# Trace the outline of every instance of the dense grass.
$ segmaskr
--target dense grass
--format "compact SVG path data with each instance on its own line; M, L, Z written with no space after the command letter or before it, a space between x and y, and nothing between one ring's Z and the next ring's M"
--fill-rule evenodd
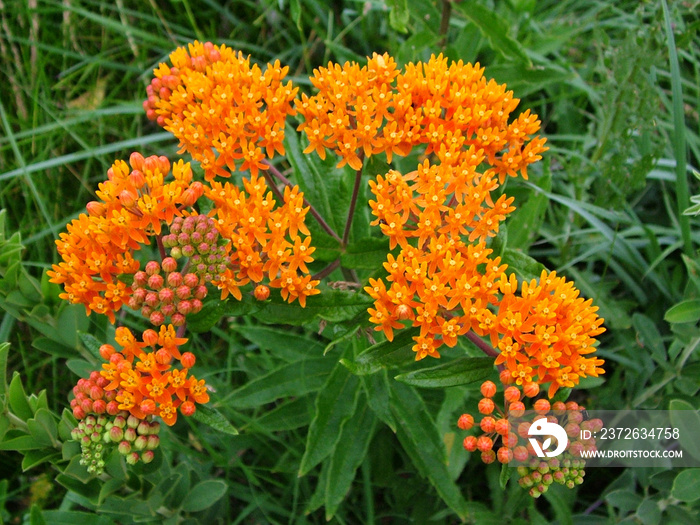
M21 232L24 268L37 279L57 258L54 239L83 209L114 159L128 157L132 150L175 157L177 145L172 137L147 121L140 106L153 68L175 47L195 39L224 43L251 55L259 64L277 59L290 66L291 79L306 87L311 70L330 61L362 60L370 53L387 51L401 62L423 59L441 51L454 60L477 61L521 98L520 109L530 108L540 116L550 149L526 182L508 183L519 209L510 221L531 221L508 239L510 244L575 280L585 296L593 298L607 324L598 353L607 361L605 383L594 381L573 395L591 408L667 408L670 399L684 399L698 409L697 322L670 324L663 318L673 305L698 296L697 249L700 238L697 219L682 215L698 185L689 172L700 165L700 44L697 2L623 2L574 0L477 2L494 15L482 28L466 2L451 4L451 13L444 12L442 2L412 1L404 33L399 10L393 19L384 2L274 1L137 1L39 0L16 2L6 0L0 6L0 150L0 209L7 210L7 232ZM296 477L314 402L300 397L275 408L278 420L262 407L227 414L244 434L229 444L189 422L177 426L167 450L174 460L188 461L202 479L218 476L229 484L230 504L216 508L224 523L303 522L304 510L313 507L308 522L324 522L323 512L311 505L318 474ZM391 523L432 519L448 523L448 511L398 448L395 435L387 427L378 431L348 499L335 519L342 524L382 518ZM637 512L609 496L614 490L674 506L668 483L654 482L646 469L598 469L580 490L537 501L536 508L543 519L585 523L614 522ZM244 330L257 325L243 317L194 338L201 366L221 397L286 359ZM38 333L27 319L0 312L0 341L13 344L8 368L21 371L28 393L47 389L50 407L60 412L75 378L64 372L65 356L50 355L31 346ZM0 477L9 480L7 496L0 495L0 519L22 518L34 502L45 508L77 507L81 501L67 498L48 467L21 472L21 456L2 453ZM506 520L525 519L519 488L499 489L498 471L471 461L458 480L466 499L502 509ZM424 400L447 430L460 406L449 394L428 392ZM692 524L698 511L690 506L662 518ZM92 333L105 333L105 325L92 316L87 327ZM57 312L56 300L44 299Z

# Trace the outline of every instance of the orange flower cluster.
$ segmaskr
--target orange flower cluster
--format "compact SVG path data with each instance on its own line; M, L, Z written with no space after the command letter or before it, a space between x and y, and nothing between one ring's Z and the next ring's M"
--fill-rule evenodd
M223 238L231 240L230 265L224 273L217 275L213 283L222 290L222 301L229 293L241 300L240 286L250 282L261 283L267 275L270 286L280 289L283 298L291 302L298 298L300 305L306 306L306 297L320 293L316 287L320 281L311 279L307 265L312 262L315 248L310 245L311 239L304 220L309 208L304 206L303 196L297 187L285 187L283 203L276 208L273 196L263 178L253 175L248 179L243 179L244 191L227 182L223 184L213 181L204 194L215 204L213 215L217 220L216 225Z
M413 144L426 143L426 158L413 172L402 174L393 170L371 182L373 221L390 240L390 248L401 247L397 256L389 255L385 267L389 275L385 279L371 279L366 291L375 301L369 319L392 340L394 329L402 329L406 320L421 329L413 347L417 360L427 356L438 357L440 345L456 346L458 336L471 332L490 339L492 346L501 352L496 364L503 364L518 384L551 383L548 393L552 397L558 388L577 385L579 378L602 373L602 360L587 356L594 351L594 337L604 331L592 303L578 298L579 291L560 277L544 272L539 283L523 283L521 294L516 296L518 281L506 274L507 266L487 248L487 240L498 233L500 224L514 209L513 198L492 196L508 176L527 175L527 166L539 159L546 140L531 136L539 130L539 119L527 110L508 124L508 119L518 102L505 87L483 79L483 69L456 62L448 66L443 57L433 58L426 64L410 64L399 74L390 60L375 55L366 68L348 67L316 71L317 85L325 86L317 99L304 101L298 112L326 111L332 119L341 106L317 102L336 93L355 93L356 97L337 96L356 109L344 109L357 120L356 100L369 104L357 94L365 77L367 85L384 82L385 90L373 87L372 97L387 90L395 82L396 92L387 99L397 103L382 116L388 119L384 129L400 121L399 115L413 115L412 126L401 125L405 135L410 130ZM365 155L387 150L381 142L372 142ZM404 141L395 153L407 153L410 144ZM332 147L333 140L313 143L321 148Z
M100 355L109 362L102 365L101 376L109 382L104 386L104 391L117 391L115 398L119 410L124 410L141 420L151 415L160 416L166 424L172 425L176 422L178 408L183 415L190 416L196 411L196 403L205 403L210 400L204 380L197 380L193 375L189 375L189 370L195 363L195 356L188 352L180 353L178 347L187 342L186 338L177 337L173 325L161 326L159 334L150 328L142 333L142 341L138 341L129 329L122 327L117 328L115 340L122 349L117 351L112 345L105 344L100 349ZM173 360L179 361L183 368L173 368Z
M296 102L296 109L305 120L298 129L304 131L310 142L306 152L315 151L324 159L326 148L334 150L341 158L339 166L346 164L357 170L362 167L361 154L368 156L384 151L390 163L394 154L406 156L415 145L427 144L426 154L436 152L443 162L458 150L474 144L487 159L502 181L506 175L514 176L520 171L526 178L526 166L538 158L546 140L538 138L528 142L528 137L539 129L538 119L525 112L509 124L508 119L519 102L505 87L483 77L483 68L459 61L451 64L442 55L434 56L426 63L408 63L402 72L391 57L375 53L362 68L357 63L333 64L315 70L311 82L320 91L312 97L304 95Z
M551 399L560 387L575 387L581 377L596 376L602 373L603 360L589 355L595 352L595 336L604 332L603 321L596 313L598 308L591 305L592 299L585 300L579 297L579 292L571 283L551 272L542 271L539 281L523 282L520 294L516 293L517 284L513 275L510 280L502 279L500 289L503 295L496 314L488 315L490 329L488 333L492 343L500 352L495 362L504 366L518 385L525 385L534 381L539 384L550 383L548 395Z
M155 121L178 138L182 152L187 151L196 160L200 162L209 181L216 176L229 177L231 171L236 171L236 162L242 160L241 170L249 170L254 175L261 169L267 169L264 159L273 157L275 153L284 154L283 138L286 116L294 113L291 103L298 88L293 88L291 82L283 83L289 67L281 67L278 61L262 70L259 66L250 64L250 59L224 45L195 42L170 54L171 67L162 63L154 70L155 76L147 90L148 98L144 103L148 118Z
M129 298L132 289L119 279L119 275L136 273L140 263L134 259L133 252L140 249L142 244L149 244L149 236L161 234L162 223L170 224L176 215L181 215L182 208L193 205L205 190L200 182L194 182L190 165L179 161L172 166L173 181L164 182L172 167L167 158L154 156L145 158L137 152L130 156L131 169L124 161L116 161L108 171L108 180L99 184L97 195L101 200L87 203L88 214L82 214L68 225L68 233L62 233L56 242L63 261L53 267L53 271L48 272L52 282L65 285L61 297L71 302L85 304L88 315L93 311L107 316L114 323L114 315Z

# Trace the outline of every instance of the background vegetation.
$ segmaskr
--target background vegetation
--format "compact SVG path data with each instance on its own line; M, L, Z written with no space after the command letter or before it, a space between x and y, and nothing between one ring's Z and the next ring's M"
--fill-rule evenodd
M428 0L319 1L69 0L0 0L0 173L0 280L0 342L11 342L7 369L20 372L26 393L47 393L31 401L60 414L84 361L77 331L105 334L104 321L62 304L43 274L57 259L54 238L82 210L114 159L128 157L132 150L175 157L175 139L147 121L140 105L153 68L177 46L195 39L224 43L249 54L260 63L280 59L298 85L309 86L308 74L329 61L361 61L373 52L389 51L398 61L425 60L433 53L486 65L486 75L507 84L526 107L539 114L550 149L526 182L508 183L519 209L509 221L508 244L571 278L599 306L607 328L598 352L607 362L605 379L586 382L573 399L593 409L699 407L700 361L697 357L700 279L696 250L700 241L697 218L683 214L698 186L690 171L700 164L700 43L698 2L531 0L443 2ZM216 388L213 398L241 435L232 437L183 419L163 439L166 458L159 472L141 473L149 480L134 488L127 512L115 505L100 519L105 523L155 520L154 515L226 523L351 523L456 522L455 508L405 451L405 437L375 422L340 447L364 446L367 451L347 494L325 489L326 466L315 466L298 477L316 404L332 401L318 395L332 366L318 359L330 336L317 336L318 325L292 331L232 315L193 339L206 380ZM456 416L479 397L471 387L453 389L406 391L405 404L421 403L434 418L450 457L447 472L461 492L471 519L478 523L700 523L699 492L681 488L700 485L698 470L589 469L585 483L577 490L553 490L533 501L514 483L499 487L500 467L468 460L455 429ZM58 478L51 463L24 461L20 454L1 452L0 463L0 521L96 523L94 516L78 513L96 507L92 497ZM315 373L299 377L282 400L258 394L309 354ZM203 506L182 501L184 479L204 497L224 484L225 496ZM390 371L368 387L380 392L397 372ZM170 502L180 496L177 513Z

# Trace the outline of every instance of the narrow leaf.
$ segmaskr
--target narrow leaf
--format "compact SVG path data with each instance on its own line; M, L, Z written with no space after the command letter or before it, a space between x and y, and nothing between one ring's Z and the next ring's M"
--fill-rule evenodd
M284 397L299 396L318 389L324 384L335 364L334 360L325 358L313 358L298 361L284 365L250 382L226 396L225 400L234 408L250 408L257 407Z
M426 388L442 388L472 383L486 378L494 372L494 359L490 357L470 357L466 356L434 367L417 370L396 376L395 379L410 385Z
M182 503L182 508L187 512L198 512L207 509L223 497L227 490L227 484L219 480L207 480L199 483L193 487Z
M299 477L304 475L331 453L339 439L343 425L348 418L353 414L360 389L360 383L358 377L352 374L344 366L336 366L316 398L316 414L311 423L308 433L305 452L299 468Z
M234 426L228 421L224 415L214 408L205 405L197 406L197 409L193 415L194 419L211 427L223 433L231 435L238 435L238 432Z

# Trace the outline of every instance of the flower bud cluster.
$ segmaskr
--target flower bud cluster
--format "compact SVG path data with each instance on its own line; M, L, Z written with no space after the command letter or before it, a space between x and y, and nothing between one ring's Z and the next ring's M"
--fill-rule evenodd
M220 237L213 220L205 215L197 215L184 218L176 217L170 227L170 234L163 236L163 246L170 249L171 257L177 260L184 256L189 258L189 265L190 271L201 277L204 283L210 282L218 275L223 274L226 270L230 260L227 254L229 247L224 245L218 246Z
M87 467L88 473L98 475L102 473L105 465L105 458L108 451L104 443L107 432L105 426L107 422L107 415L99 415L96 416L91 414L85 417L71 432L72 439L80 443L82 452L81 457L80 464Z
M161 326L169 320L175 326L180 326L184 324L186 315L199 312L202 307L202 300L207 296L207 288L200 276L192 272L184 274L177 272L177 261L171 257L166 257L160 264L156 261L150 261L146 264L145 271L139 271L134 275L133 292L128 305L133 309L140 309L142 314L155 326Z
M90 375L88 379L81 378L73 389L74 398L70 402L70 406L76 419L81 420L85 418L88 414L93 414L98 416L104 414L114 415L119 411L116 399L117 392L114 390L104 390L109 381L102 377L98 371L93 371Z
M126 411L119 411L113 415L103 414L99 415L91 414L85 417L71 432L72 439L80 443L82 452L80 464L86 466L89 474L99 475L104 471L105 459L114 448L123 456L128 464L136 464L139 460L149 464L154 458L154 451L159 447L160 441L158 434L160 430L160 423L151 420L150 415L145 419L140 419L130 414Z
M154 458L154 451L160 446L160 439L158 435L160 431L160 423L156 421L151 421L151 416L141 419L123 410L113 421L106 424L108 433L105 437L105 441L116 445L120 454L124 456L127 463L131 465L136 464L139 460L149 464Z
M531 496L537 497L545 492L550 484L555 481L570 488L582 482L584 461L580 457L582 451L595 451L595 442L593 438L581 439L581 430L598 431L603 423L597 419L584 421L583 408L571 401L566 403L559 401L552 404L546 399L540 398L533 402L530 410L534 410L537 418L545 417L548 421L559 425L566 431L569 446L560 458L539 458L529 439L532 422L521 419L526 409L523 396L533 398L540 392L535 383L530 383L521 389L516 385L507 386L503 394L504 409L500 408L493 399L497 391L496 385L489 380L480 385L482 397L478 403L478 411L482 416L480 421L476 421L473 415L465 413L460 416L457 425L461 430L480 429L481 435L468 435L462 443L468 452L479 452L484 463L492 463L497 460L505 464L515 461L521 464L518 471L521 476L520 485L529 490Z
M530 496L536 498L545 493L551 484L555 482L570 489L583 483L583 478L585 474L585 460L574 457L566 451L561 458L532 458L527 465L521 465L516 469L520 478L518 482L521 487L528 490Z

